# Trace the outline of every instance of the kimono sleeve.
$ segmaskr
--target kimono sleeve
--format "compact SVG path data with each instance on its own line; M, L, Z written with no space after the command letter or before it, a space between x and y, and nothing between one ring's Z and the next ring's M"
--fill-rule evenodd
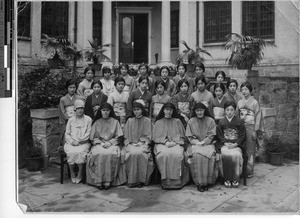
M68 120L69 118L66 112L63 98L60 98L59 107L60 112L61 110L61 115L64 117L61 117L65 120Z
M211 143L213 139L216 134L216 125L214 120L212 119L210 119L209 124L208 130L207 131L207 135L203 141L206 143L204 144L209 144Z

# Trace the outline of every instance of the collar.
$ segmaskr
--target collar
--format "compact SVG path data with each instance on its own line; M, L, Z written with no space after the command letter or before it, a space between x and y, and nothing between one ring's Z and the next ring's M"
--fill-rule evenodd
M231 122L235 115L234 115L230 118L229 118L226 116L225 116L229 122Z

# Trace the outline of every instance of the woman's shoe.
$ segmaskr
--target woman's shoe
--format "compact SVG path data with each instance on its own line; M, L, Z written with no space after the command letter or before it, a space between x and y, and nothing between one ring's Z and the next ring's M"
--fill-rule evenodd
M72 183L75 184L76 182L76 178L71 178Z
M253 174L249 174L248 173L247 178L252 178L253 176Z
M141 183L139 183L138 188L142 188L143 184Z
M204 186L199 186L197 187L198 191L203 192L204 192L205 189Z
M104 186L104 189L107 190L111 187L109 186Z
M99 190L103 190L103 186L102 185L97 187Z
M204 186L204 190L207 191L208 191L208 186Z
M229 181L225 181L224 184L226 188L230 188L231 186L231 182Z
M237 181L233 181L232 184L233 187L236 188L239 186L239 182Z

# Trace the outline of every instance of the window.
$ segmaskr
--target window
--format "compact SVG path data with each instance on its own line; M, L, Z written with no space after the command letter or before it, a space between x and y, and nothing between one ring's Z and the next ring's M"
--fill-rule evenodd
M18 32L17 30L18 36L25 37L30 37L30 19L31 3L29 2L18 2Z
M175 47L179 47L179 10L175 10L171 11L171 48Z
M254 37L266 38L270 39L274 39L274 2L272 1L246 1L244 2L243 3L243 33L244 35L248 35Z
M231 32L231 2L226 1L222 2L221 1L217 2L205 2L204 5L204 41L205 43L226 41L226 35L230 34Z
M42 2L42 34L44 33L50 36L55 36L68 37L68 15L69 7L68 2Z
M99 44L101 44L102 38L102 2L93 2L93 38L97 40Z

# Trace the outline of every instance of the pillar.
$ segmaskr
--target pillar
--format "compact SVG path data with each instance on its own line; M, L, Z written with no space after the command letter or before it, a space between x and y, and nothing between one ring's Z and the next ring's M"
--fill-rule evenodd
M162 1L162 11L161 28L162 39L161 37L162 45L162 55L161 62L164 63L170 63L171 61L171 52L170 54L171 48L171 41L170 43L171 33L170 26L171 26L170 7L170 1Z
M110 1L103 1L103 8L102 31L102 44L112 44L112 5ZM112 52L111 47L109 47L104 54L110 58L112 57Z
M242 1L233 1L231 2L232 6L231 14L232 18L232 33L242 34Z
M32 2L31 13L31 26L30 24L31 30L31 57L34 58L42 55L40 54L44 52L44 49L42 52L41 43L41 23L42 3L40 2Z
M182 40L186 41L189 46L189 2L181 1L180 2L179 19L179 39ZM184 45L180 43L179 44L179 53L186 49Z
M92 11L92 2L78 2L78 12L77 16L78 20L77 37L77 45L79 45L79 47L84 48L90 47L88 40L92 40L93 36L92 32L93 28ZM73 30L68 30L71 31Z

